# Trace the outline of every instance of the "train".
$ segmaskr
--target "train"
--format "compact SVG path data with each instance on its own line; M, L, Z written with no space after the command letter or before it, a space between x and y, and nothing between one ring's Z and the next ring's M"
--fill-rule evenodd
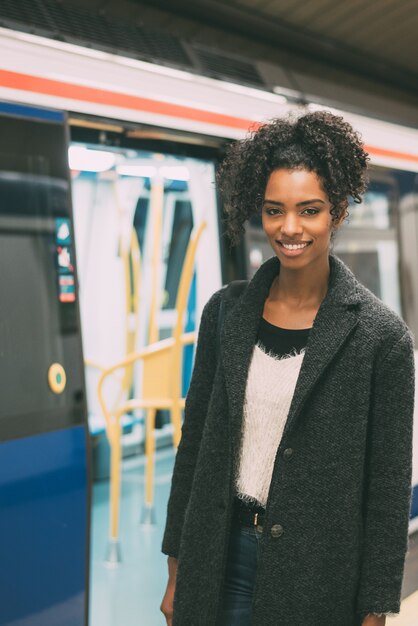
M59 308L57 313L65 347L79 320L84 350L77 348L77 357L69 357L68 367L76 368L82 355L85 363L85 382L78 380L71 402L85 407L91 434L98 439L105 429L96 390L100 371L146 343L152 288L158 293L158 337L169 337L175 322L175 301L187 245L194 227L205 221L206 228L198 248L185 325L189 331L197 328L204 304L213 292L232 279L249 278L271 254L256 216L249 223L240 245L232 250L223 230L221 205L216 186L216 170L227 145L271 118L325 107L345 117L362 135L371 158L370 183L362 204L351 207L349 220L334 243L335 252L367 287L404 318L417 338L418 325L418 130L364 113L294 100L278 89L273 92L5 28L0 28L0 120L12 120L16 130L0 148L2 169L8 172L17 146L28 167L20 169L19 188L30 187L33 174L37 176L40 204L54 197L49 227L55 240ZM64 133L50 151L53 159L47 164L35 144L27 143L23 125L33 119L43 125L59 120ZM418 529L418 414L415 419L410 533ZM156 262L154 241L156 225L153 213L153 190L157 180L163 187L163 205L159 252ZM143 437L140 418L128 428L124 447L139 450ZM68 168L68 184L53 182L52 170L58 163ZM141 393L134 372L122 390L127 396ZM162 414L159 426L161 442L170 438L170 425ZM192 353L187 354L183 384L186 391L192 366ZM78 257L65 240L72 228ZM54 133L38 135L46 151ZM139 249L141 261L140 284L135 259ZM121 388L116 384L110 393L117 397ZM63 209L70 201L73 213ZM73 307L77 295L79 314ZM33 228L41 228L34 217Z

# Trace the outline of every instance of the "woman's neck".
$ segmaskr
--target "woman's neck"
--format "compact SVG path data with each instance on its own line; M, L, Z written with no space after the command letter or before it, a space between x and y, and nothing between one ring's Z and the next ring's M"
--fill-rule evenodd
M269 294L264 304L263 317L272 324L287 329L303 329L312 327L318 311L327 292L330 270L328 257L320 264L313 267L311 263L308 267L297 270L291 270L281 265L280 272L272 283Z
M325 263L314 270L311 266L298 270L292 270L282 266L279 274L273 282L269 297L271 301L279 300L283 303L287 303L291 307L319 307L327 292L330 269L328 258Z

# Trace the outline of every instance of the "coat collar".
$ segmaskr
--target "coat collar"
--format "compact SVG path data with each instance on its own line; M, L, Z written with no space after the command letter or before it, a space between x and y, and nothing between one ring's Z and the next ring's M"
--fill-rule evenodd
M327 293L317 313L310 335L283 436L282 441L291 430L303 405L316 382L339 350L358 322L358 305L360 301L359 284L349 269L336 256L330 256L330 274ZM229 400L230 415L232 428L237 436L240 432L248 371L262 313L273 280L280 270L280 264L277 257L273 257L261 266L238 300L229 304L225 313L225 320L222 332L222 357Z

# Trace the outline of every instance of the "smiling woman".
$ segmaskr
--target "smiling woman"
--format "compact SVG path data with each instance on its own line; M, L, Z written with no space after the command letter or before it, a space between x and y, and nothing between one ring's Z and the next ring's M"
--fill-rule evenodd
M336 219L331 216L331 204L317 173L303 169L278 169L271 173L267 183L262 210L262 224L269 243L280 261L281 267L281 290L286 289L287 270L291 270L290 279L294 284L296 274L299 285L297 291L301 291L300 282L304 268L307 269L305 295L314 287L324 286L319 292L320 300L324 297L326 289L323 278L328 276L329 268L328 260L331 238L336 229L340 226L345 215L344 206ZM316 300L310 308L306 299L304 308L296 299L293 311L286 306L291 303L292 297L289 291L288 297L279 297L279 306L274 305L274 313L267 302L265 312L269 318L273 318L276 325L284 324L286 328L293 328L295 321L305 324L309 322L311 326L320 303Z
M223 194L227 228L233 242L238 242L243 230L243 225L256 211L260 211L265 195L267 183L272 172L279 169L296 170L302 169L316 173L321 183L321 194L317 197L330 204L332 217L337 220L346 210L348 198L352 198L355 203L360 203L368 182L367 167L369 158L365 150L360 136L343 118L321 111L293 119L276 119L260 128L243 141L232 144L226 158L219 171L218 181Z
M368 158L358 134L342 119L323 111L292 119L276 119L232 147L218 175L224 195L227 227L233 241L238 241L245 221L260 212L263 229L274 253L235 299L229 287L214 294L203 311L193 375L186 403L182 438L176 460L162 551L169 556L169 581L161 607L169 626L384 626L387 614L398 612L407 540L410 499L414 381L413 346L410 332L403 321L359 283L344 263L331 253L332 236L345 220L349 198L359 203L366 186Z
M311 263L315 259L327 262L332 227L336 228L341 222L341 218L345 216L342 210L340 220L332 220L330 203L319 178L316 173L304 170L294 170L280 169L272 172L267 183L262 212L262 222L264 230L271 245L281 260L282 264L287 262L288 258L299 260L298 267L302 264Z

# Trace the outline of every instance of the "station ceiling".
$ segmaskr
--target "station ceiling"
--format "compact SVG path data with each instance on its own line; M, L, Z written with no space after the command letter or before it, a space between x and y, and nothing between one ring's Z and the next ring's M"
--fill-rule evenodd
M178 31L183 28L190 35L190 27L183 20L194 20L197 26L192 36L227 44L210 31L214 29L247 39L247 45L242 51L249 54L256 44L268 47L272 56L277 58L287 53L287 59L306 68L313 67L317 63L332 73L339 70L418 96L418 0L351 0L344 2L336 0L209 0L142 0L138 3L171 12L172 18L159 16L165 26Z
M285 2L278 0L226 0L225 4L234 5L244 11L254 11L257 15L269 21L276 21L288 28L289 38L292 31L312 37L320 44L329 42L333 47L346 51L348 56L350 50L383 65L397 67L414 73L418 72L418 4L417 0L351 0L344 2L336 0L289 0ZM316 51L311 49L310 54Z

